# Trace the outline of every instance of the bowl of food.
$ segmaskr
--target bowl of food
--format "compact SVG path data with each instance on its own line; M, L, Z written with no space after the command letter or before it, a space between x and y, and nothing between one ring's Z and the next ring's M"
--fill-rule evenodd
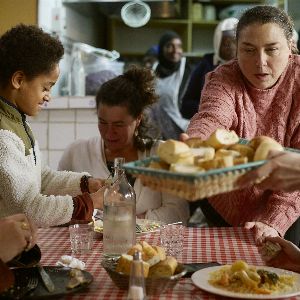
M160 294L175 286L178 282L187 272L187 270L183 264L177 262L176 258L165 255L165 250L158 246L151 246L143 240L141 243L134 246L126 253L117 258L104 258L101 263L101 264L105 269L116 286L121 289L128 289L129 283L131 263L133 259L132 254L136 251L140 251L142 252L145 280L145 286L147 294L150 295Z

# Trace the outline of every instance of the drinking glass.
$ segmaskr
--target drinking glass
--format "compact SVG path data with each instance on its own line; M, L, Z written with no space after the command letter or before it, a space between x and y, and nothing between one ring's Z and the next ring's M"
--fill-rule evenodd
M182 224L183 223L178 223L174 224L170 224L164 225L160 228L160 235L161 245L166 251L168 256L169 255L177 258L182 255L184 238L185 228Z
M69 226L70 239L72 254L85 254L89 252L92 249L93 245L93 237L94 235L93 226L88 224L75 224Z

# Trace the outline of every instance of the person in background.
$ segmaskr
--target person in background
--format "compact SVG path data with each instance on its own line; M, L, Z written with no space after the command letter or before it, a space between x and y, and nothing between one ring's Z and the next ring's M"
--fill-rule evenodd
M58 79L59 73L59 62L64 52L61 42L37 27L20 24L3 34L0 39L0 178L0 218L14 214L23 213L38 226L55 226L78 220L87 221L91 219L93 213L93 209L99 207L102 200L102 191L97 191L104 183L99 179L90 178L87 173L57 172L42 164L41 155L38 144L26 120L26 115L33 116L37 115L45 102L49 102L51 98L51 89Z
M269 260L268 258L264 257L266 264L273 267L286 269L292 271L300 273L300 249L295 245L291 242L284 239L278 236L276 237L266 237L265 241L268 241L279 244L281 247L281 251L273 258Z
M30 250L34 246L36 242L36 228L34 224L23 214L18 214L0 219L0 293L4 291L13 285L14 281L14 277L12 273L7 266L6 263L10 261L22 252Z
M162 137L165 139L178 139L180 134L186 130L189 121L181 116L180 109L181 104L180 101L186 89L192 70L192 66L186 62L186 57L183 57L182 41L179 35L172 31L168 31L161 37L159 42L158 61L153 67L157 76L156 85L156 91L159 96L159 100L157 104L153 106L150 115L151 118L161 132Z
M238 19L232 17L222 20L217 26L214 32L213 44L214 46L214 53L205 54L198 65L195 68L192 74L186 91L183 97L180 111L182 116L187 119L191 119L198 111L201 94L205 81L205 75L209 72L213 70L219 65L224 63L234 58L236 54L235 33L235 29L238 22Z
M158 47L159 46L155 45L151 47L146 51L146 52L143 58L143 67L150 69L152 69L154 64L157 62L158 58Z
M233 130L242 138L250 139L255 136L266 135L271 137L286 147L300 148L300 134L298 125L300 121L300 108L298 99L300 95L299 81L300 71L300 57L292 54L292 45L293 23L285 12L273 6L257 6L246 11L239 20L236 33L237 51L237 59L221 66L207 75L207 81L201 96L201 101L199 112L192 118L186 135L182 135L182 140L191 137L207 138L218 128ZM288 193L268 190L264 190L256 186L253 186L216 196L200 202L201 208L204 214L213 224L218 225L244 226L254 231L256 243L261 243L265 236L284 236L289 239L285 233L289 230L296 232L299 221L300 209L299 192ZM300 236L295 234L291 240L298 246Z
M142 159L154 155L159 142L152 139L148 134L150 128L144 113L145 109L157 101L157 96L154 89L154 82L155 78L151 70L143 68L132 68L123 74L103 84L100 89L96 97L98 121L99 136L94 137L87 140L78 140L67 147L59 163L58 170L69 170L79 172L86 170L94 176L102 178L107 178L112 172L115 157L124 157L126 162ZM133 186L136 194L136 212L138 217L162 221L169 223L181 221L186 224L189 215L188 203L184 200L177 197L155 191L147 187L142 185L141 181L132 177L127 177Z

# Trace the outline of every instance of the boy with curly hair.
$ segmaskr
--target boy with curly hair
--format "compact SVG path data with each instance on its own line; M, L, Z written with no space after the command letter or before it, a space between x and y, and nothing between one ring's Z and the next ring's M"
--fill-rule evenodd
M87 221L91 219L94 208L98 208L101 202L102 192L98 190L102 184L101 180L88 177L89 173L80 173L61 171L53 171L48 167L44 167L41 162L41 156L38 144L26 120L26 115L31 116L37 115L41 109L44 102L49 102L51 98L51 90L59 76L59 62L64 53L64 49L60 41L37 27L20 24L6 32L0 39L0 192L0 218L17 213L23 213L39 226L51 226L63 224L76 220ZM87 192L95 192L91 194Z

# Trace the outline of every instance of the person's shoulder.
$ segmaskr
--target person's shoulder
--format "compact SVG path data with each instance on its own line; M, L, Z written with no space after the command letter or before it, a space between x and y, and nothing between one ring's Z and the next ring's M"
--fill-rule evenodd
M299 72L300 68L300 55L294 54L292 55L293 63L294 66L292 67L296 67Z

